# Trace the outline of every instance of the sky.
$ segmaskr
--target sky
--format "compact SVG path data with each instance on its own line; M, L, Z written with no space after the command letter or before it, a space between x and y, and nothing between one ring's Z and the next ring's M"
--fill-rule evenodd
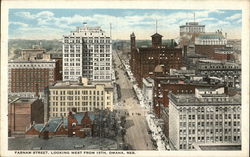
M156 19L157 21L157 32L163 36L163 39L177 39L179 36L179 26L183 25L187 22L194 22L194 12L195 14L195 22L206 26L206 32L214 32L219 29L228 34L227 37L231 39L241 39L242 14L241 10L198 10L168 9L9 9L9 39L62 39L62 35L68 35L70 32L75 30L77 26L82 26L84 21L90 26L101 26L103 30L110 34L110 22L112 26L112 39L117 40L117 39L128 40L131 33L134 32L137 39L150 39L150 36L156 32Z

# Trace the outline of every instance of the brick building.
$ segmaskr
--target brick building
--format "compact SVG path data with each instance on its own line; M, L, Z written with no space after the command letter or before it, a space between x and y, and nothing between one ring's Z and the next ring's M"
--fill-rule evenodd
M44 117L44 105L41 99L29 98L19 98L9 103L8 110L8 127L11 134L16 134L21 133L19 134L24 134L29 127L34 123L43 123Z
M164 46L162 44L162 37L160 34L156 33L150 37L152 37L152 47L146 47L148 48L143 47L139 48L136 47L136 41L134 33L132 33L130 37L131 37L131 56L130 63L131 69L133 73L140 88L142 88L142 79L153 75L153 73L157 65L161 65L164 70L165 73L169 73L170 68L179 69L182 65L182 50L181 48L177 48Z
M9 73L8 77L9 81L8 80L9 95L29 96L33 96L38 94L41 92L43 92L44 88L56 82L57 78L55 77L58 75L59 71L58 72L56 66L56 62L55 60L49 61L44 60L24 61L19 60L15 61L9 61L8 66Z
M113 112L106 110L96 110L92 112L74 112L77 110L73 109L74 111L69 112L67 117L55 118L51 118L47 123L43 124L34 124L26 131L26 135L35 135L41 137L47 138L50 136L60 135L64 135L69 137L78 136L76 137L81 137L83 138L88 136L103 137L113 137L117 135L116 132L117 125L116 124L115 114Z
M56 80L62 80L63 66L63 61L62 59L63 57L62 53L51 53L49 58L52 60L55 60L56 62L56 67L55 71L56 69L56 75L55 73L56 77L55 75Z
M198 35L195 39L195 52L196 54L200 54L207 57L211 59L222 60L229 60L233 59L233 53L232 49L230 50L227 45L227 41L226 37L227 35L224 36L221 31L217 30L219 31L213 32L205 33Z

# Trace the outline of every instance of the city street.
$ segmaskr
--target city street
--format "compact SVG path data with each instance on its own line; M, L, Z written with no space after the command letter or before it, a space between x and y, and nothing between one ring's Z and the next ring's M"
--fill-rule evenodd
M151 141L151 135L147 133L149 129L146 120L145 113L148 111L140 107L140 105L132 88L132 84L129 80L126 74L123 66L120 60L116 51L114 51L113 54L114 62L116 65L115 70L119 79L115 81L117 82L116 83L120 85L121 95L121 99L116 103L114 108L122 113L126 113L127 117L126 118L126 132L125 139L126 143L130 144L132 148L132 149L139 150L153 150L154 148Z

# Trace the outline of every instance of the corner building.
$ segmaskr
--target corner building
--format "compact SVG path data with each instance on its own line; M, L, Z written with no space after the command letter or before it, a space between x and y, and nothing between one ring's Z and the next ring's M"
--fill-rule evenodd
M194 149L194 144L203 144L201 143L211 144L215 143L220 144L228 143L235 144L241 144L241 97L239 96L230 97L224 93L224 88L219 88L215 89L211 88L198 88L195 90L195 94L176 94L170 93L169 96L170 101L169 110L169 140L172 147L177 150L190 150Z
M156 67L160 65L163 68L164 74L168 74L171 68L180 69L182 66L183 59L182 56L182 49L173 47L169 47L162 45L162 35L156 33L150 37L152 37L152 47L143 47L137 48L136 45L136 38L134 33L132 33L130 37L131 41L131 56L130 63L131 69L140 88L142 88L143 82L143 78L151 77L154 75L154 71Z
M63 81L77 81L81 77L85 77L92 81L111 81L112 55L112 42L111 37L107 35L100 27L90 27L85 24L83 27L77 27L75 32L73 31L68 35L63 36Z
M47 91L48 92L47 96L49 97L48 102L48 108L49 108L48 112L49 118L60 117L66 117L69 112L73 110L75 110L78 112L85 112L94 111L94 109L98 109L102 110L106 109L113 110L113 87L111 84L105 83L107 84L100 83L94 84L90 84L86 78L82 78L79 82L58 82L54 85L49 87Z

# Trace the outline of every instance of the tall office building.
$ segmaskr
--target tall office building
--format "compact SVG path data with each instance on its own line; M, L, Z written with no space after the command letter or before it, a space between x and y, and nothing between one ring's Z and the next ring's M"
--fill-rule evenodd
M111 81L112 55L112 42L111 37L106 34L100 27L89 27L85 23L83 27L77 27L75 31L73 31L68 35L63 36L63 81L77 81L81 77L86 77L92 81Z
M177 94L169 93L169 140L171 145L177 150L187 150L194 149L194 144L225 144L225 143L234 145L235 144L241 144L241 98L238 94L238 96L231 97L225 94L224 88L219 88L215 89L211 88L198 88L195 90L195 94Z

